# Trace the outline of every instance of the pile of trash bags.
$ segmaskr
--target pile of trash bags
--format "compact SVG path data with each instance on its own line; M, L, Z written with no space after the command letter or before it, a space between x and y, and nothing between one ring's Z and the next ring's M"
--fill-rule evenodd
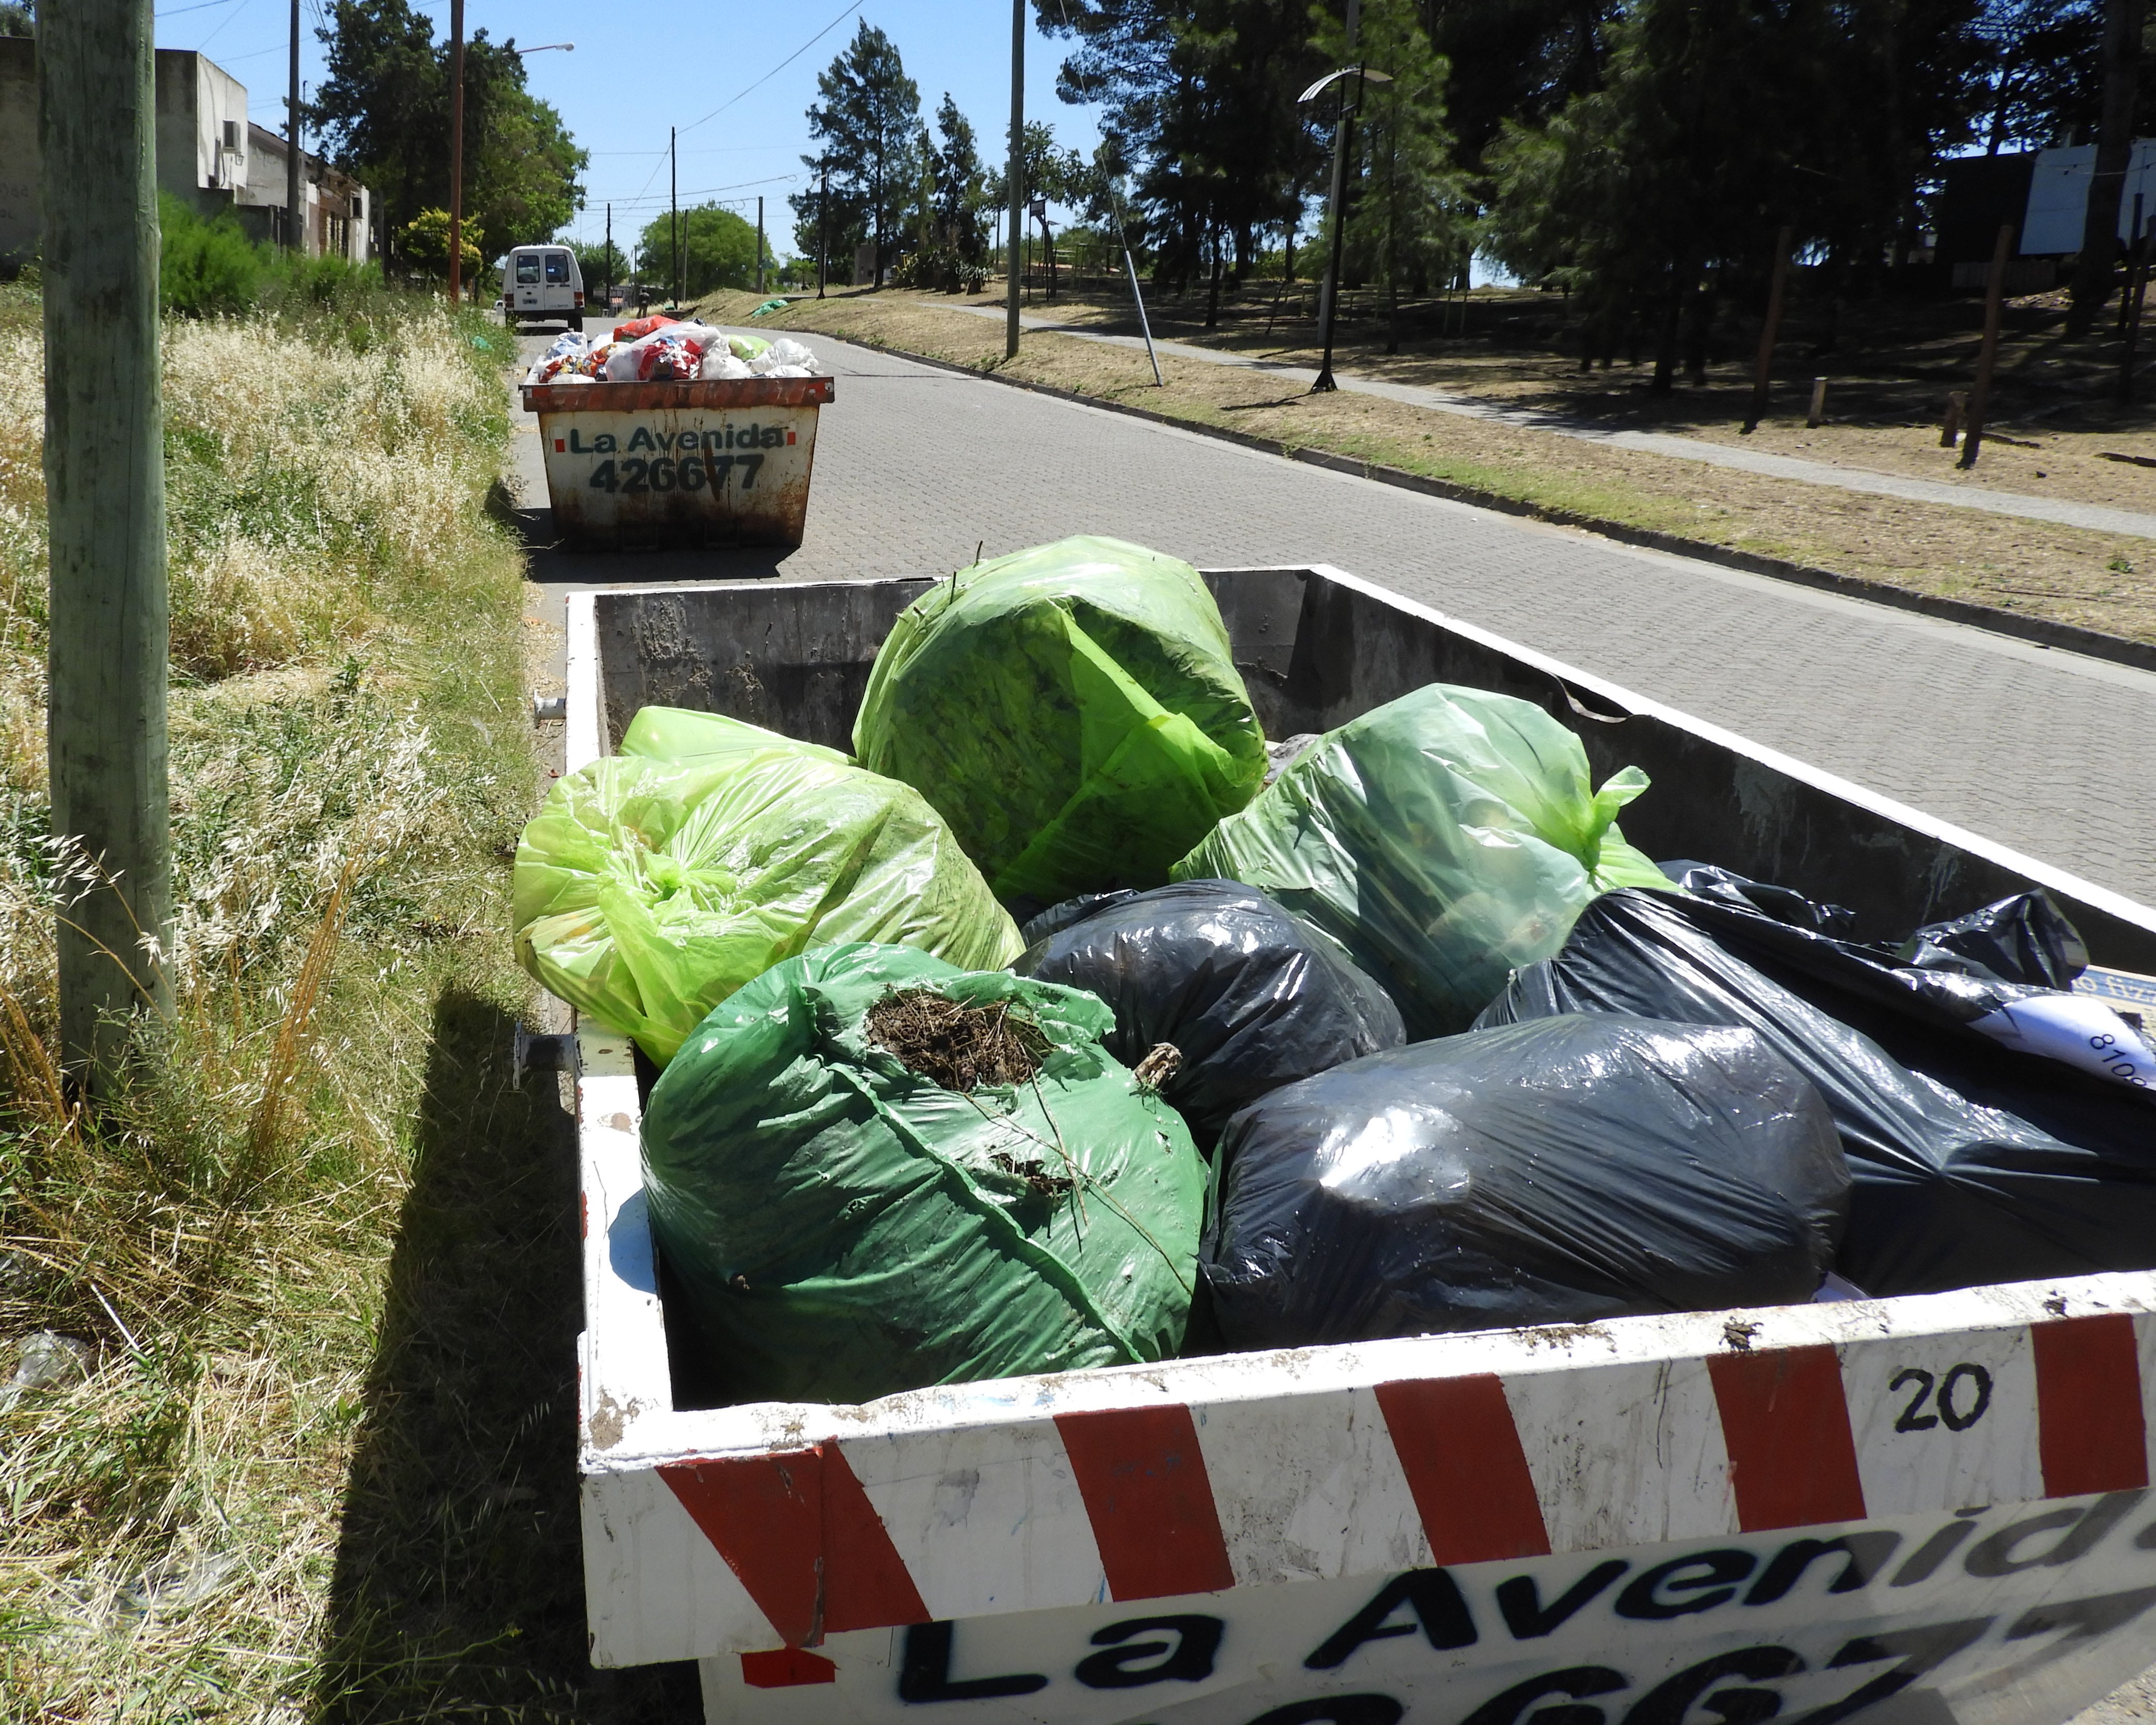
M850 1401L937 1383L1255 1348L1917 1291L2156 1265L2156 1057L2134 1028L2075 985L2087 952L2041 891L1866 944L1846 910L1699 861L1650 862L1616 824L1649 783L1630 767L1594 783L1580 738L1538 705L1460 685L1430 685L1322 733L1267 745L1213 596L1192 566L1122 541L1081 536L983 562L932 584L901 614L875 660L846 755L716 713L647 706L608 757L557 783L519 848L513 891L519 957L547 988L636 1041L658 1068L644 1137L654 1228L670 1272L728 1395ZM704 344L704 326L651 319L619 352ZM783 341L732 363L793 363Z
M798 377L821 374L814 354L803 344L783 336L774 341L747 334L728 334L710 326L657 314L616 326L613 338L602 341L573 331L557 336L526 372L526 384L743 379L757 377Z

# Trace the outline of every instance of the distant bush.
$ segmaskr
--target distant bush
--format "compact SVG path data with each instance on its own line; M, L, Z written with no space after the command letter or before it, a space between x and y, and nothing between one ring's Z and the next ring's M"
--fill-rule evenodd
M986 272L982 265L963 259L954 248L933 242L906 254L898 262L894 274L896 285L904 287L953 294L978 293L985 284Z
M269 260L268 249L253 243L230 211L207 220L183 200L168 193L160 193L160 216L162 244L159 269L161 304L166 311L195 316L234 315L253 309L259 301Z

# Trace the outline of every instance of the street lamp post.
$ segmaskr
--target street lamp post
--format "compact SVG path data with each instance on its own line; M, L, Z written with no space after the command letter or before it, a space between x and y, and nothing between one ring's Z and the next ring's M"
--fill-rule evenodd
M1345 180L1354 115L1358 110L1362 89L1367 83L1391 83L1390 74L1367 66L1355 65L1332 71L1311 85L1298 99L1299 105L1314 101L1329 85L1339 84L1328 207L1332 231L1328 264L1321 294L1321 335L1322 357L1320 372L1310 393L1332 393L1338 388L1332 371L1333 334L1344 231ZM1347 0L1347 45L1353 51L1358 26L1359 0ZM1355 102L1351 105L1347 94L1349 80L1356 82Z

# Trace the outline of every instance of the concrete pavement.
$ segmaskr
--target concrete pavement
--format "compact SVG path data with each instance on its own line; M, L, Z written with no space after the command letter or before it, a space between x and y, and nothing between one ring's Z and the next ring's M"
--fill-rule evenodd
M811 336L838 388L822 416L805 543L794 552L534 554L533 577L545 589L760 576L809 580L937 573L995 553L1085 531L1123 536L1210 567L1327 562L2148 903L2156 897L2156 675L1976 629L1444 501ZM529 506L546 501L535 419L517 412L516 465ZM532 508L529 531L543 541L548 517Z

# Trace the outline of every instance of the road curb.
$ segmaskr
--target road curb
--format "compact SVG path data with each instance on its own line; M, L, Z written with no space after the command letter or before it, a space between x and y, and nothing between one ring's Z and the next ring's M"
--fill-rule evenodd
M1669 553L1983 629L2046 648L2060 649L2145 670L2156 671L2156 645L1964 600L1919 593L1870 579L1528 501L1312 447L1291 444L1124 403L973 367L865 338L829 332L846 341L962 376L989 381L1234 444L1242 447L1440 498L1589 532L1641 548Z

